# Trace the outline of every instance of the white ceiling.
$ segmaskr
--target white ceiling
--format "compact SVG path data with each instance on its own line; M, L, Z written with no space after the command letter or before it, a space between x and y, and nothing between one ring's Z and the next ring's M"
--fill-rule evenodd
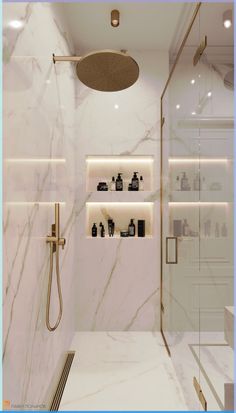
M186 3L163 3L155 2L149 3L145 2L139 3L130 2L114 3L109 2L103 3L76 3L60 3L60 10L67 22L68 30L73 41L76 53L100 49L110 48L114 49L141 50L169 50L177 28L186 7ZM110 23L110 13L112 9L118 9L120 12L120 26L117 28L113 28Z

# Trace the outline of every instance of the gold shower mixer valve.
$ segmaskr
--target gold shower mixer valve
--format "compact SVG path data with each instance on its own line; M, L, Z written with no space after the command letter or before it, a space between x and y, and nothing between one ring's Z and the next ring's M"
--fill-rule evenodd
M62 246L62 248L63 250L66 243L66 239L64 238L60 238L56 236L55 225L56 224L52 224L52 234L47 236L46 238L46 242L49 243L53 243L53 253L55 248L56 251L56 245Z
M62 248L63 250L66 242L66 239L59 236L60 230L59 231L60 225L60 214L59 205L57 202L55 205L55 224L52 224L51 228L52 230L51 235L48 235L46 238L46 243L52 243L53 245L53 252L57 251L56 250L56 246L62 246Z

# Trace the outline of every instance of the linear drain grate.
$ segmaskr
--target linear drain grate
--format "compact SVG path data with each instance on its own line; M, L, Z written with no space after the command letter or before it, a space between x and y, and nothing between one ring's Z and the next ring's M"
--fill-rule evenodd
M70 351L72 352L68 352L68 353L63 370L57 387L52 403L50 409L50 411L58 411L62 397L70 370L75 354L75 351Z

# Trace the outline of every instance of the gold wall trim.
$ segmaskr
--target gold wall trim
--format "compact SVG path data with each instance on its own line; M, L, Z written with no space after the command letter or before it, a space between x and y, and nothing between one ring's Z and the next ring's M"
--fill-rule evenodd
M171 356L171 353L166 339L163 330L163 313L162 309L163 303L163 129L164 125L163 118L163 98L176 67L191 30L199 11L202 2L198 2L189 25L179 49L176 58L169 75L161 96L160 109L160 120L161 118L160 127L160 187L160 329L161 333L168 355Z
M171 357L171 353L167 342L164 334L162 330L161 331L162 339L163 339L167 352L169 357Z
M52 402L50 407L50 411L58 411L63 394L70 370L75 354L75 351L69 351L67 355L63 370Z
M209 388L219 407L219 410L224 411L224 405L221 400L212 381L206 371L200 359L201 347L228 347L228 344L222 343L200 343L202 344L197 343L193 344L188 344L188 346L198 366L200 371L205 379L206 382L209 387ZM194 347L196 347L198 351L196 351Z
M193 65L195 66L197 64L201 57L207 45L207 36L204 36L204 38L197 49L195 54L193 58Z
M201 2L199 2L196 7L189 26L187 30L183 40L179 49L174 63L171 70L168 78L161 96L161 100L162 100L173 74L175 70L175 68L182 53L182 51L186 43L187 39L189 35L198 13L201 5Z
M193 379L193 384L197 394L200 402L205 412L206 410L207 412L207 402L201 389L200 385L197 380L195 376Z

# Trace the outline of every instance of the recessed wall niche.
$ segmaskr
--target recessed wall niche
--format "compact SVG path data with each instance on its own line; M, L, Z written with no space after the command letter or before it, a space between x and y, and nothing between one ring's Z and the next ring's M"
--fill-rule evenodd
M153 191L153 174L154 156L143 156L139 155L131 156L105 156L98 155L100 156L86 156L86 188L87 192L92 192L97 191L97 186L99 182L106 182L108 185L108 190L110 190L110 185L113 176L117 178L118 173L122 173L123 185L123 190L128 192L128 185L131 181L134 172L138 172L138 177L143 176L143 191Z
M92 229L93 224L96 223L98 230L98 238L100 238L100 232L99 225L101 221L105 228L105 238L109 237L108 236L108 219L112 219L115 224L115 231L114 238L120 238L120 231L127 230L131 219L134 219L134 223L136 227L136 239L137 237L137 220L145 220L145 238L151 238L153 234L153 202L88 202L86 205L86 211L87 215L86 220L86 234L89 239L91 237Z

